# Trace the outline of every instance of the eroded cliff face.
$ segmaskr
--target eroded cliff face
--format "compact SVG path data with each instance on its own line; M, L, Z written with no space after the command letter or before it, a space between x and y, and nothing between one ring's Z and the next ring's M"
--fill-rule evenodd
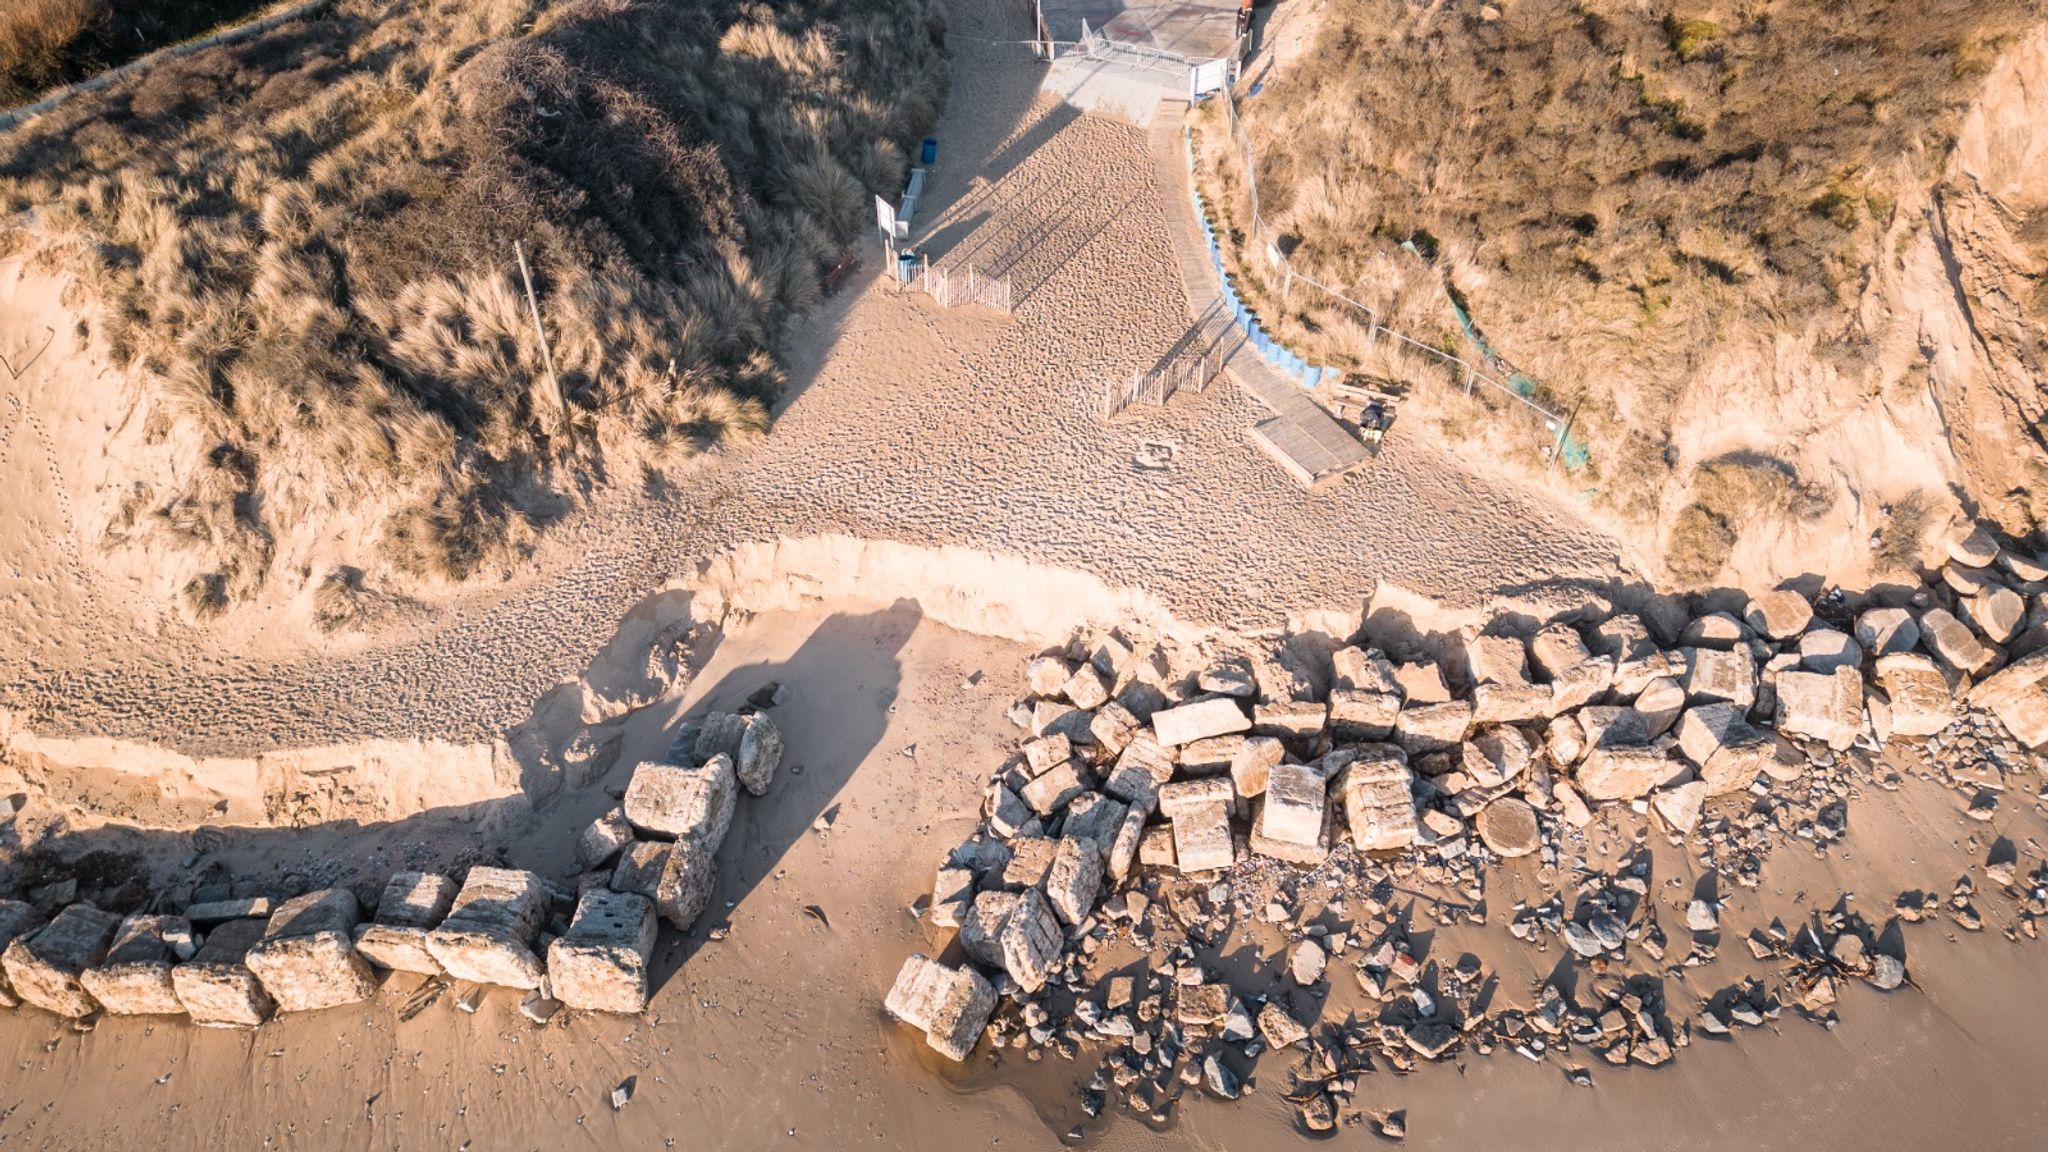
M2041 28L2005 53L1988 77L1982 96L1966 118L1944 175L1929 200L1927 241L1938 259L1942 282L1922 285L1922 341L1930 383L1942 409L1964 496L2009 533L2026 534L2048 525L2048 444L2042 421L2048 410L2048 28Z

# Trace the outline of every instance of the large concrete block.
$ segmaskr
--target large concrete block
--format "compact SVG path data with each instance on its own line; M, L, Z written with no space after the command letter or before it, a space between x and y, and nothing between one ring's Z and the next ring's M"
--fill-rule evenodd
M714 892L717 872L715 852L694 841L677 841L667 856L654 891L654 904L661 916L679 930L688 931L708 908Z
M549 945L547 967L553 996L572 1009L635 1014L645 1009L649 993L648 968L657 935L654 905L644 897L595 887L583 892L568 931Z
M1688 708L1677 725L1677 741L1682 755L1694 765L1708 796L1737 792L1749 786L1761 772L1779 780L1792 779L1805 770L1804 758L1775 735L1758 731L1745 720L1742 711L1730 702L1716 702Z
M609 887L614 891L639 895L652 900L673 845L667 842L635 841L627 846L620 854L609 880Z
M447 918L428 935L427 948L447 973L457 979L527 989L539 987L543 964L532 948L548 917L549 895L540 877L522 870L478 866L470 870Z
M1060 956L1063 938L1055 912L1043 893L1036 889L1027 889L1018 897L1018 902L1005 920L1000 937L1004 967L1015 984L1026 993L1034 993L1044 986Z
M1993 712L2018 742L2038 751L2048 745L2048 675L2048 648L2022 658L1976 685L1969 693L1969 704Z
M1126 812L1107 856L1106 868L1113 883L1120 885L1126 881L1138 859L1146 828L1147 811L1133 805Z
M1024 787L1019 794L1026 804L1040 816L1050 816L1088 789L1088 781L1078 760L1069 759L1039 775Z
M1619 745L1593 748L1573 774L1580 792L1590 801L1630 800L1642 797L1688 771L1687 766L1670 758L1662 747Z
M1084 839L1094 842L1099 853L1107 854L1121 826L1127 806L1102 794L1090 792L1081 795L1068 804L1061 836L1070 839Z
M1231 762L1230 775L1236 797L1243 800L1262 795L1266 789L1272 768L1280 764L1285 757L1284 745L1277 739L1268 737L1254 737L1246 742Z
M263 939L249 949L243 959L280 1011L313 1011L368 999L376 991L369 965L354 951L354 929L360 920L360 907L347 889L331 888L302 895L281 904L266 926Z
M1231 763L1247 745L1249 739L1240 733L1193 741L1180 747L1178 753L1181 774L1187 776L1213 775L1227 772Z
M1398 716L1395 735L1397 743L1411 756L1455 748L1466 740L1474 720L1474 705L1469 701L1446 701L1432 704L1407 704Z
M1102 851L1093 839L1065 838L1057 843L1053 859L1044 880L1044 891L1060 920L1070 926L1078 925L1090 915L1101 889L1102 873Z
M45 919L28 903L11 900L0 900L0 954L16 940L30 934L44 926ZM0 966L0 1008L12 1008L19 1005L19 999L12 991L5 974L4 966Z
M82 971L81 984L107 1012L117 1015L181 1015L186 1011L177 997L171 974L179 958L171 941L191 938L190 922L179 917L140 915L124 919L103 962Z
M1155 737L1162 746L1172 747L1208 737L1249 731L1253 723L1233 697L1214 697L1162 710L1154 714L1152 722Z
M1148 731L1139 731L1119 755L1104 784L1104 791L1131 804L1151 803L1159 787L1172 779L1175 769L1174 753L1158 743Z
M977 894L959 929L958 938L963 950L976 962L992 968L1005 968L1005 961L1001 936L1010 916L1021 900L1020 893L1005 891L986 891Z
M1332 692L1342 690L1377 695L1389 694L1399 696L1400 690L1394 667L1382 651L1353 646L1332 653Z
M385 969L432 975L443 971L427 947L427 933L444 919L458 891L451 878L435 873L410 871L395 873L382 890L374 922L354 928L355 949L372 965Z
M1413 775L1404 757L1391 749L1356 758L1341 771L1334 785L1342 800L1354 845L1361 852L1401 849L1412 845L1417 835L1417 820L1412 792Z
M1975 675L1996 660L2000 654L1996 649L1981 643L1966 625L1946 610L1937 607L1928 609L1918 618L1922 641L1930 651L1958 673Z
M1751 598L1743 617L1752 630L1775 641L1784 641L1800 634L1813 619L1812 606L1805 596L1794 590L1782 589Z
M1485 683L1474 687L1471 703L1471 720L1476 724L1515 723L1526 722L1553 715L1554 692L1551 685Z
M1931 658L1917 653L1901 652L1881 656L1876 663L1877 677L1890 702L1890 730L1893 735L1912 737L1933 735L1945 729L1955 718L1954 702L1949 682Z
M214 927L193 959L176 967L171 974L176 995L193 1021L204 1026L227 1027L254 1027L269 1017L275 1006L254 973L245 964L247 952L262 940L266 925L259 919L230 920Z
M1325 821L1327 781L1313 768L1305 765L1282 763L1271 768L1260 812L1260 832L1263 837L1313 847L1321 840Z
M1718 701L1730 702L1747 711L1756 701L1756 667L1754 658L1746 646L1739 645L1728 649L1698 647L1686 649L1687 668L1684 683L1688 700L1695 703Z
M1256 735L1283 739L1306 740L1321 734L1328 725L1328 708L1325 704L1296 700L1279 700L1255 705L1253 731Z
M765 713L738 714L715 712L704 717L693 745L693 761L702 766L722 755L733 765L737 781L753 796L764 795L771 785L783 753L783 738L774 723Z
M1531 659L1550 686L1552 694L1548 715L1554 715L1584 705L1606 691L1612 683L1615 665L1611 658L1592 656L1577 630L1565 624L1553 624L1539 631L1528 643Z
M79 979L83 971L102 963L121 925L121 918L85 904L74 904L62 910L51 922L32 933L16 937L0 955L0 965L15 996L26 1003L62 1016L78 1018L88 1015L98 1006Z
M1482 635L1473 637L1465 645L1468 667L1473 684L1523 685L1529 683L1526 648L1519 637Z
M1849 667L1838 667L1830 674L1796 671L1779 672L1775 681L1776 702L1774 724L1781 733L1824 742L1837 751L1847 750L1853 743L1861 723L1863 708L1863 683L1859 671Z
M726 836L735 806L738 783L730 757L720 755L695 768L647 761L636 767L622 802L627 821L644 834L661 838L692 839L715 850Z
M1195 779L1174 781L1161 787L1157 794L1157 806L1162 815L1172 818L1186 812L1216 804L1229 805L1234 801L1237 788L1229 777L1204 777Z
M1213 802L1181 809L1171 815L1176 866L1184 873L1226 868L1235 863L1235 848L1230 829L1227 803Z
M996 1005L994 986L971 968L951 968L918 954L911 954L885 998L885 1007L892 1015L924 1032L929 1046L954 1061L965 1061L972 1053Z
M1402 707L1402 699L1397 692L1379 692L1353 688L1335 688L1330 693L1328 716L1331 733L1336 739L1347 741L1382 740L1391 734Z
M1854 628L1855 639L1864 650L1874 656L1913 651L1917 647L1920 639L1919 625L1907 608L1890 607L1865 610L1857 619Z
M584 867L594 869L604 865L634 840L633 830L621 807L614 807L587 826L578 841L578 860Z

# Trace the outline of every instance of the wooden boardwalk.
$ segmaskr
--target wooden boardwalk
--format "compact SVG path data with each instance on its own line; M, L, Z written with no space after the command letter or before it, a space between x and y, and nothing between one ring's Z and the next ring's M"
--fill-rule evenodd
M1305 487L1316 489L1366 465L1373 458L1353 433L1314 400L1299 383L1268 365L1249 341L1236 341L1225 361L1225 370L1232 380L1273 413L1247 430L1252 440ZM1192 199L1183 133L1186 101L1162 99L1149 124L1152 153L1164 188L1169 230L1192 321L1226 310Z

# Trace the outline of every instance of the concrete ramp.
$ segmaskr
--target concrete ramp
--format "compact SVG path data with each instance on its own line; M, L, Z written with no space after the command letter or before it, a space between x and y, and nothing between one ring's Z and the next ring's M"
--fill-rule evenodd
M1082 111L1119 117L1144 128L1151 125L1162 102L1186 98L1188 79L1184 73L1139 67L1118 61L1075 55L1058 59L1049 66L1041 86Z

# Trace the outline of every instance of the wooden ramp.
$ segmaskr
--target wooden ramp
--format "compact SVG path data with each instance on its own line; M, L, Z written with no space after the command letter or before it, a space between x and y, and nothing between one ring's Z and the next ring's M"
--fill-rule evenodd
M1373 457L1355 435L1313 399L1299 383L1268 365L1249 341L1239 341L1224 362L1227 375L1274 414L1249 429L1250 439L1306 488L1318 489L1366 465ZM1207 316L1224 305L1193 203L1183 135L1186 101L1162 99L1150 123L1151 150L1164 188L1169 230L1191 317Z

